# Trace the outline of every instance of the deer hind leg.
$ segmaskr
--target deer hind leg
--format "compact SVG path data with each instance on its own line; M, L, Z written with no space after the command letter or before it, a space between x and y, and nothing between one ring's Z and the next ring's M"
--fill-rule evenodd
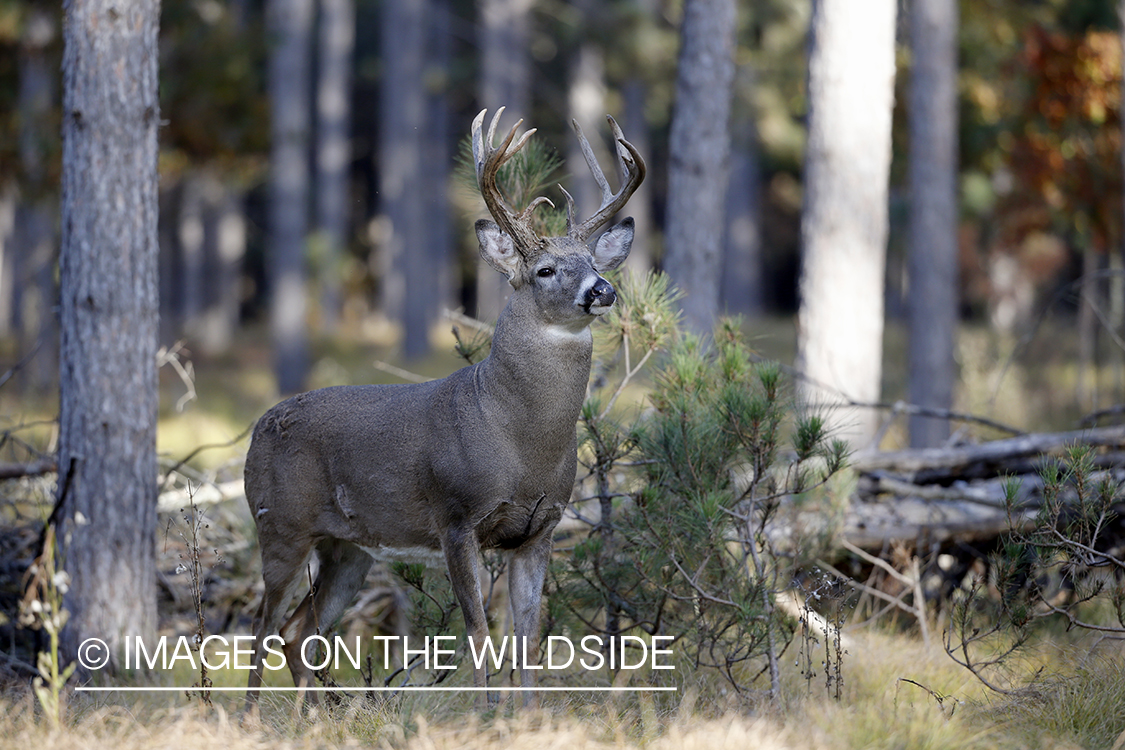
M311 544L304 545L285 543L270 545L263 536L261 544L264 590L262 601L255 618L253 629L252 666L248 680L247 706L252 707L257 703L265 658L265 638L276 634L292 599L303 578L306 564L312 551Z
M509 565L509 597L513 613L515 644L525 659L520 671L521 687L534 688L537 682L537 670L528 667L538 665L539 657L539 628L542 592L552 547L549 534L529 547L523 548L512 554ZM534 692L523 692L524 707L538 707L538 694Z
M449 529L443 540L443 549L453 590L463 613L467 634L473 641L479 654L483 648L488 634L487 621L482 599L478 567L479 545L474 529ZM487 662L483 659L479 668L474 665L474 687L481 688L487 687ZM482 691L482 699L477 702L482 708L495 701L495 696Z
M296 686L312 686L315 675L305 663L303 651L307 639L312 635L328 633L362 586L374 560L359 547L341 540L329 539L321 542L316 546L320 565L319 572L311 590L280 630L280 634L285 642L284 653ZM308 698L311 703L316 703L311 693ZM310 662L316 661L311 654L307 656Z

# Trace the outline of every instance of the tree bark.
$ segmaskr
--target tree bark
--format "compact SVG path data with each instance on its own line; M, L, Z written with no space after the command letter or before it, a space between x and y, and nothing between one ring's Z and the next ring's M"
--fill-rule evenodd
M909 367L909 400L916 405L939 409L952 409L955 374L954 348L958 315L958 221L957 184L958 163L957 116L957 40L959 19L957 0L913 0L910 23L913 57L910 88L910 149L909 160L911 207L908 302L910 325ZM909 421L910 445L917 448L940 446L950 435L949 421L913 415Z
M307 319L307 271L305 265L305 250L307 241L309 176L308 153L310 123L309 78L313 0L269 0L267 19L273 44L269 64L269 83L272 131L271 158L270 235L271 331L275 352L275 370L281 394L303 391L309 365Z
M709 334L719 307L722 248L730 146L729 123L734 70L735 3L731 0L685 0L673 115L670 127L668 193L664 263L664 269L684 295L682 303L685 324L693 331Z
M799 313L798 364L807 379L802 384L802 398L810 407L826 411L830 428L857 448L866 444L876 432L875 412L833 409L846 399L861 402L877 401L880 394L886 241L888 228L888 190L895 63L895 0L869 0L860 14L851 0L813 0L808 88L809 108L801 237L803 247Z
M70 615L63 646L72 659L81 640L98 636L118 655L125 636L151 637L156 625L155 549L157 482L155 435L158 400L155 356L157 339L157 132L160 119L157 92L159 0L69 0L64 5L62 231L60 266L61 357L59 439L62 564L72 577L65 603Z
M354 0L320 0L319 73L317 93L316 166L316 224L321 295L320 300L321 328L330 334L337 328L341 312L343 264L350 216L349 183L351 160L351 70L354 46L355 26Z

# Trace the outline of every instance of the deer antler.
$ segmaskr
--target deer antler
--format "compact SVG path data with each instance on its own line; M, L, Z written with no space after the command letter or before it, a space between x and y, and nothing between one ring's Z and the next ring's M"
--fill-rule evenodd
M618 171L622 184L618 192L613 193L584 134L576 120L571 122L579 140L584 158L603 194L601 206L595 214L577 226L574 225L574 199L563 189L567 202L567 234L580 242L586 242L592 234L622 208L644 179L646 172L645 162L633 145L624 139L621 129L611 115L606 115L613 134L618 164Z
M529 130L513 143L517 131L524 120L518 120L512 127L499 147L493 147L496 128L505 108L499 107L492 119L485 137L481 132L487 110L481 110L472 123L472 147L479 189L489 211L503 231L512 238L518 252L526 257L529 251L541 243L541 239L531 226L530 217L535 208L542 203L554 205L547 197L536 197L523 211L516 212L506 202L496 182L497 175L501 167L523 147L536 130Z

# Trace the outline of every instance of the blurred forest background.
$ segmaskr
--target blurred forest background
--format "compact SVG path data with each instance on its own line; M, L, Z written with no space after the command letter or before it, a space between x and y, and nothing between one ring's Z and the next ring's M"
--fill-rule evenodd
M669 150L684 4L673 0L163 0L160 23L160 344L184 342L196 362L260 354L269 340L278 386L266 398L335 381L329 354L342 340L394 346L409 367L444 345L443 309L494 321L501 306L501 279L480 264L470 223L485 214L474 193L454 176L471 118L483 107L508 106L504 128L520 115L565 162L559 178L584 206L598 199L568 125L572 116L605 146L605 113L612 113L649 163L649 177L626 209L639 223L630 266L672 270L670 173L679 155ZM1023 429L1059 428L1121 401L1125 385L1121 23L1112 0L978 0L961 2L955 25L955 213L948 232L956 257L952 316L958 321L953 396L938 408L990 413ZM693 262L714 266L714 290L686 290L697 299L713 297L713 311L745 315L767 354L792 362L798 309L809 83L810 1L756 0L736 3L727 170L715 192L719 219L722 252ZM19 372L22 394L50 396L57 386L57 289L61 28L60 2L0 0L0 355L5 369L39 349ZM895 78L882 309L887 324L879 400L908 399L905 335L911 295L908 267L912 194L909 172L912 3L904 3L895 20Z
M1012 521L997 476L1016 470L975 459L961 473L886 469L901 453L863 450L982 442L1014 451L1018 471L1029 471L1030 457L1077 440L1120 447L1125 398L1124 0L143 0L95 2L62 1L0 0L0 450L0 476L20 483L11 542L0 536L0 610L13 611L26 586L28 562L54 554L39 529L48 496L57 498L44 525L59 529L71 582L66 601L70 637L152 632L156 624L156 513L241 497L247 428L282 395L322 386L443 376L459 365L450 319L479 344L502 308L506 284L480 261L472 224L487 213L462 167L470 124L479 110L507 107L501 131L521 117L562 165L544 192L557 202L556 180L574 195L581 217L593 213L599 197L569 123L578 121L608 166L607 112L648 162L648 177L626 207L638 225L628 271L661 270L682 294L682 330L705 334L722 314L736 314L754 356L779 361L805 402L834 406L828 431L856 448L848 480L826 490L832 511L806 514L856 530L854 579L907 581L889 601L926 629L926 603L964 586ZM238 629L256 595L248 517L241 501L223 511L231 531L207 596L226 611L215 630ZM609 479L615 460L582 445L599 490L585 498L616 514ZM183 611L188 600L165 583L184 559L168 549L165 525L161 597ZM627 343L620 361L597 362L593 373L603 383L630 369ZM615 406L636 411L651 383L625 374L632 390ZM727 484L727 459L697 439L717 470L699 473ZM704 438L725 408L700 401ZM1101 466L1120 471L1121 452L1100 454ZM932 497L950 508L948 522L930 515ZM925 549L921 541L934 523L945 535ZM655 370L677 360L658 351L651 346ZM159 149L153 98L159 62ZM109 189L92 163L122 179ZM862 550L891 554L901 572ZM743 537L746 551L773 543ZM198 536L185 545L201 561Z

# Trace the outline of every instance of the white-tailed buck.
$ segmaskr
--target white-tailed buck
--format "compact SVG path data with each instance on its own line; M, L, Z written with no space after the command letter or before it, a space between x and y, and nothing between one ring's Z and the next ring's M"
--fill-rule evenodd
M245 467L245 493L257 525L265 588L255 627L255 649L247 699L254 703L261 683L264 638L277 632L315 550L320 572L310 592L280 629L286 660L296 685L312 685L314 676L299 656L305 638L334 624L363 583L373 559L412 560L443 556L469 635L480 647L488 632L477 571L481 549L509 550L509 589L516 639L527 637L530 664L537 664L541 595L555 528L568 502L576 474L576 426L591 368L592 339L589 324L615 304L615 290L600 274L617 267L627 257L633 237L633 219L626 219L602 234L592 252L586 242L623 206L645 177L645 162L609 117L622 185L613 193L577 123L573 123L588 164L603 193L602 205L590 219L578 222L569 193L566 237L540 237L531 225L531 212L547 198L539 197L520 211L508 205L497 184L497 171L524 146L534 129L517 138L518 121L497 148L493 144L501 107L483 134L484 110L473 120L472 143L479 188L496 223L482 219L475 224L482 257L498 272L505 274L514 290L498 320L489 357L440 380L419 384L331 387L295 396L270 409L256 424ZM522 686L535 686L535 670L521 669ZM486 686L486 667L474 670L474 685Z

